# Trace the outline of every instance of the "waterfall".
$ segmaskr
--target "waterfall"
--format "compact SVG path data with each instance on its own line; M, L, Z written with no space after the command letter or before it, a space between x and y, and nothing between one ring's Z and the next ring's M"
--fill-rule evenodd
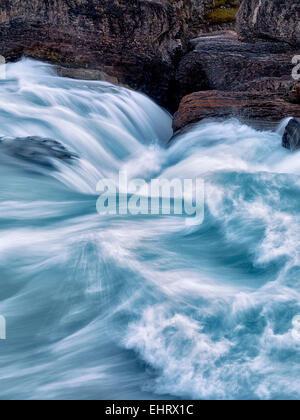
M0 340L0 398L17 399L148 399L176 398L215 399L271 399L300 397L299 338L295 332L300 311L300 177L299 154L281 148L281 132L257 131L233 119L223 122L201 122L167 146L172 134L172 117L142 94L103 82L73 80L57 76L54 68L44 63L26 59L7 65L6 79L0 81L0 313L6 320L6 340ZM181 215L134 215L101 216L96 212L97 184L103 178L117 180L120 171L125 171L130 178L203 179L205 183L205 221L199 226L187 226Z

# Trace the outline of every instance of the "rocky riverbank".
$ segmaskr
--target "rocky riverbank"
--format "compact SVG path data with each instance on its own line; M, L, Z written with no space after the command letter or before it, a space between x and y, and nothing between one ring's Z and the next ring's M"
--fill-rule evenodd
M207 116L236 115L247 118L273 120L290 115L299 116L299 89L292 77L293 57L300 54L300 9L297 1L244 0L240 2L233 0L85 0L51 0L47 2L40 0L2 0L0 7L0 25L1 53L8 60L15 60L25 56L46 60L59 65L61 74L73 77L82 77L107 80L117 84L121 84L146 93L161 105L177 113L173 124L176 130Z
M46 60L67 68L63 73L76 77L100 78L118 83L146 93L159 103L175 112L181 98L177 88L176 72L178 64L189 48L189 40L201 33L218 29L233 28L240 2L235 0L164 0L51 0L46 2L42 0L3 0L0 5L0 34L1 46L0 53L9 61L25 56Z
M208 117L220 117L236 116L256 124L277 122L282 118L290 116L300 117L300 96L299 85L292 76L295 71L295 57L300 55L300 11L299 4L295 1L243 0L237 18L236 31L204 35L190 41L191 50L181 59L176 73L180 94L184 96L175 115L174 124L174 129L178 130L190 124Z

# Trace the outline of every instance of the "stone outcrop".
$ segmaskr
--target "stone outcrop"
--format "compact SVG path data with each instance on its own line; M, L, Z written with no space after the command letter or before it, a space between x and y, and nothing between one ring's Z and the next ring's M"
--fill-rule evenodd
M183 51L188 33L187 25L190 17L190 9L183 0L104 0L0 0L0 26L1 54L8 60L15 60L24 55L57 63L67 67L87 68L103 72L121 83L143 91L163 105L167 106L172 103L174 72L176 62Z
M293 80L291 76L293 67L292 61L295 51L289 44L282 42L259 41L255 42L241 42L235 33L231 31L202 36L189 42L193 50L184 56L179 64L176 76L179 91L181 96L200 90L223 90L268 91L283 94L292 86Z
M300 47L300 5L299 1L291 0L243 0L237 18L237 23L236 27L241 39L245 40L254 39L268 39L288 42L292 45Z
M259 127L263 121L266 128L276 124L282 119L291 116L300 117L299 96L299 84L295 84L292 75L294 65L292 60L295 55L300 55L300 49L289 43L261 39L242 42L234 31L228 31L204 35L190 41L191 51L184 56L180 62L176 74L177 88L183 98L174 120L174 129L178 130L190 124L206 118L219 118L236 117Z
M281 120L289 116L300 117L300 106L287 102L271 93L245 92L210 91L192 93L182 99L179 109L175 115L173 126L175 131L179 130L188 125L202 120L208 118L221 118L236 117L244 121L252 123L256 125L261 122L268 124L277 123Z
M54 161L58 160L70 163L72 160L78 158L75 154L70 152L60 143L54 140L37 137L28 137L24 138L16 138L12 139L6 138L0 138L1 164L5 164L7 158L3 160L3 156L9 156L16 160L17 165L21 161L25 164L29 164L29 167L37 166L49 168L54 168Z
M288 149L292 151L295 151L300 149L300 125L299 121L294 118L290 120L285 130L283 137L283 144L282 142L283 147Z

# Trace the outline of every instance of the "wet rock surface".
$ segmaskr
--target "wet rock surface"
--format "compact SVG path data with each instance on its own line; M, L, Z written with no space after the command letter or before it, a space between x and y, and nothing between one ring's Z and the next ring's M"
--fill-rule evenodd
M0 160L5 163L5 156L9 156L14 159L27 163L42 167L51 168L53 169L55 160L70 162L78 157L75 154L69 151L60 143L54 140L37 137L27 137L25 138L17 138L13 139L7 138L0 138Z
M283 147L292 151L295 151L300 149L300 121L294 118L289 121L289 122L285 130L283 137L283 141L282 143Z
M277 123L281 120L289 116L300 117L300 107L290 103L272 94L253 92L239 92L217 91L205 91L193 93L184 97L174 118L173 127L175 131L179 130L188 125L207 118L229 118L233 117L254 125L259 122L270 123Z

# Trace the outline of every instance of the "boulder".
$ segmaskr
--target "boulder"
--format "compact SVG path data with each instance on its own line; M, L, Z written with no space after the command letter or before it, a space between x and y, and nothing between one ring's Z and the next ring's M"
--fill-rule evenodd
M300 123L297 119L293 118L289 122L285 130L283 137L283 141L282 143L283 147L293 151L300 149Z
M33 136L35 137L17 138L0 138L0 161L2 164L7 162L7 155L14 159L16 163L21 161L24 163L29 164L32 169L37 166L49 168L54 168L54 161L58 160L70 163L78 156L69 151L60 143L54 140Z
M175 131L179 130L188 125L202 120L208 118L226 118L235 117L241 120L256 126L261 123L265 125L271 125L279 122L283 119L289 116L300 117L300 106L289 103L273 94L269 93L247 92L211 91L203 91L190 94L183 98L175 115L173 123L173 127Z
M300 46L300 5L299 0L243 0L237 16L237 21L236 28L241 40L266 39L284 41L298 47Z

